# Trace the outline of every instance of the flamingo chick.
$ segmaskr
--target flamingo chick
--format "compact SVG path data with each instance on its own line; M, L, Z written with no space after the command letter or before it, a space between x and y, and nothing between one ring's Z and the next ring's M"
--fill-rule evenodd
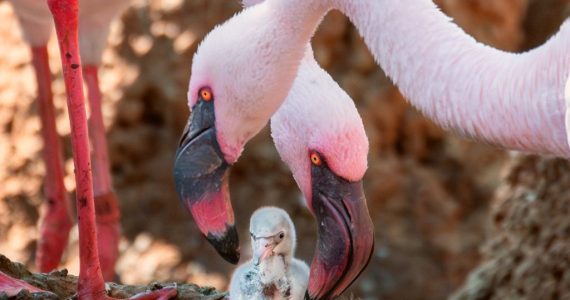
M309 269L306 263L294 257L296 245L296 235L294 225L288 214L282 209L275 207L264 207L255 211L250 220L250 232L253 256L251 260L238 267L231 278L229 295L231 300L262 299L303 299L306 290L309 277Z
M36 257L36 263L40 272L49 272L58 266L67 242L70 229L72 225L68 197L63 181L62 153L58 134L56 129L51 84L51 76L48 59L47 44L52 32L53 20L46 1L32 0L10 0L21 26L23 37L32 48L32 59L38 85L38 100L44 145L43 153L46 164L45 200L46 212L41 223L39 240ZM127 7L129 0L81 0L79 21L80 45L86 84L89 92L90 116L89 123L93 149L94 190L98 229L99 251L104 278L111 281L115 274L114 268L118 255L118 246L120 233L119 212L116 195L112 187L105 130L101 108L101 95L97 73L110 28L111 21Z

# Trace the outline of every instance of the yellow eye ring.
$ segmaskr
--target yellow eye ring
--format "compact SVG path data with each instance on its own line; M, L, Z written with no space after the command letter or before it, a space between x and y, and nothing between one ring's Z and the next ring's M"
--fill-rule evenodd
M321 158L318 153L314 152L311 152L310 155L310 159L312 164L318 166L320 166L322 162Z
M213 100L213 95L211 89L208 87L204 87L199 90L199 97L203 100L208 102L212 100Z

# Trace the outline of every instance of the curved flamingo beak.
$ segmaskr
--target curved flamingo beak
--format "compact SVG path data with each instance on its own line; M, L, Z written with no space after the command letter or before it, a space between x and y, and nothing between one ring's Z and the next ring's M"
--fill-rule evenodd
M176 156L174 168L174 176L177 191L181 200L192 215L199 229L222 257L230 263L237 264L240 256L238 235L235 226L233 210L230 202L228 181L230 165L225 161L216 137L214 107L212 102L198 101L193 110L183 134Z
M368 210L363 190L362 181L350 182L334 174L324 162L319 166L312 165L311 175L312 179L312 207L318 223L318 236L317 247L311 266L310 276L306 299L330 299L338 296L352 284L368 264L374 248L374 240L373 225Z

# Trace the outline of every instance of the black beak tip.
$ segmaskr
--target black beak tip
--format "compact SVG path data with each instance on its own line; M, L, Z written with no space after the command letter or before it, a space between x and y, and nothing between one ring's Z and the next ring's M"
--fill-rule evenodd
M227 227L226 233L221 237L210 234L206 237L208 240L214 247L221 256L227 261L235 265L239 262L240 256L239 240L237 231L234 225L232 225Z
M315 300L317 299L310 296L308 291L306 291L304 299L307 300Z

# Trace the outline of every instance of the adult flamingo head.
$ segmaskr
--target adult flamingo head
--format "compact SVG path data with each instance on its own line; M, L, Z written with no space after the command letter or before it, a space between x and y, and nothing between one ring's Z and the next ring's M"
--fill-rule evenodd
M285 99L298 71L298 65L306 52L309 56L304 60L314 63L300 73L287 101L292 103L283 107L272 122L273 134L280 153L291 169L319 223L319 239L307 295L312 299L321 299L338 295L354 280L367 264L373 249L373 228L362 190L362 177L366 169L368 144L360 118L351 100L314 61L310 51L305 52L311 35L326 9L315 1L292 2L279 0L263 2L239 14L214 30L206 37L194 59L188 98L193 111L177 154L175 170L178 191L202 231L225 258L237 262L237 242L231 205L229 201L227 177L230 165L237 160L246 142L261 129ZM299 83L308 79L307 84Z
M231 203L229 199L228 176L231 165L238 159L246 142L263 128L284 100L295 77L304 49L320 19L315 8L317 1L306 1L300 6L282 0L265 2L246 9L209 33L201 44L193 60L192 71L189 87L188 100L192 113L182 137L175 161L174 175L179 196L193 216L202 233L225 259L234 264L239 260L239 245ZM307 28L305 24L295 23L296 17L315 14L314 26ZM288 9L294 14L281 14Z
M312 51L307 51L305 58L302 62L296 79L287 99L271 119L272 135L280 155L292 171L295 179L305 197L308 206L317 219L318 231L318 242L311 266L311 274L307 294L309 299L327 299L340 295L358 276L366 266L371 256L373 248L373 226L368 210L363 190L362 180L367 167L368 142L361 119L352 100L325 71L321 69L313 58Z

